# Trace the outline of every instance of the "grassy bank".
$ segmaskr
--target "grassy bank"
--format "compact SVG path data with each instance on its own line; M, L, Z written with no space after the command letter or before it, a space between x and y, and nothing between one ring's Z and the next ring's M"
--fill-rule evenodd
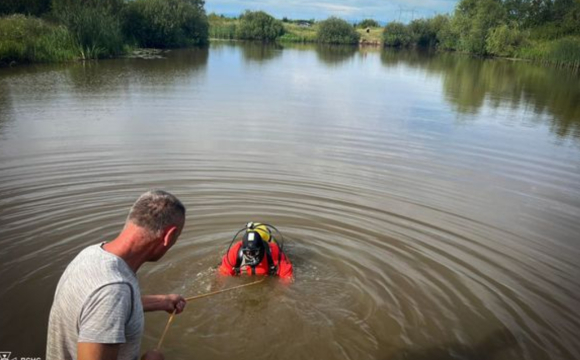
M272 23L283 30L276 32L276 36L272 36L272 33L259 36L254 36L253 38L259 37L267 41L272 41L302 43L352 44L358 43L363 32L362 28L358 31L351 25L344 20L332 17L326 20L317 22L310 20L277 20L268 15L268 26L264 26L264 20L256 20L249 18L248 14L266 14L262 12L246 12L238 18L230 18L214 14L208 15L209 25L209 33L210 39L230 39L247 40L248 38L241 29L248 28L253 28L259 33L270 27Z
M282 42L311 43L316 42L317 40L317 34L318 26L316 23L312 24L304 23L303 24L292 22L284 22L283 25L285 29L285 34L278 39Z
M78 52L78 48L71 34L66 27L48 22L37 18L20 15L14 15L0 18L0 64L7 65L14 63L47 62L66 61L74 59Z
M0 6L0 66L36 62L59 62L77 59L95 59L119 56L137 47L175 48L206 44L208 40L208 24L203 0L43 0L46 4L39 6L34 2L8 2ZM18 12L38 15L34 16L19 14Z
M577 70L580 70L580 36L571 36L552 41L531 41L517 50L516 58L528 59L539 63L557 66L560 67L571 67Z

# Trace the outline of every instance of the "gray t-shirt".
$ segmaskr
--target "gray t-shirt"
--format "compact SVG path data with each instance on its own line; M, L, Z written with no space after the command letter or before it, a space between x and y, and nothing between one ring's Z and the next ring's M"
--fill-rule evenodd
M67 267L58 284L50 314L46 360L62 360L77 359L77 342L120 344L118 360L133 360L139 357L140 345L144 324L144 317L138 281L135 274L124 260L104 250L101 243L89 247L80 252Z

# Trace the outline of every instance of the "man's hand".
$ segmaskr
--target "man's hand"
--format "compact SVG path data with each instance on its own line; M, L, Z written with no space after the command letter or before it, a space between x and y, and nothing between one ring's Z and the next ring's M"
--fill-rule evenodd
M166 295L148 295L142 296L142 302L144 311L157 311L161 310L170 313L176 312L176 314L181 313L184 309L186 304L186 300L182 296L178 294L170 294Z
M165 358L163 354L157 350L148 350L141 358L141 360L164 360Z
M166 311L169 313L174 313L172 312L176 311L176 314L180 314L184 309L186 305L186 301L181 295L177 294L168 294L170 295L166 295L168 303Z

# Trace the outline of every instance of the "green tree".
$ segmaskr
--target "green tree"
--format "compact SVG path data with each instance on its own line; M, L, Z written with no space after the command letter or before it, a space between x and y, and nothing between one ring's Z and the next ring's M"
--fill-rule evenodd
M205 44L208 40L208 20L203 7L204 2L200 0L135 0L128 4L123 16L123 29L127 37L141 46L146 47L171 48Z
M506 12L499 0L462 0L458 3L452 25L456 32L460 35L458 43L458 50L481 55L486 54L486 39L490 30L506 21Z
M373 19L365 19L358 23L357 26L359 28L367 28L380 27L379 23Z
M284 28L281 21L262 11L255 11L255 12L247 10L240 16L240 20L236 32L237 37L241 39L251 40L272 41L284 34Z
M438 44L439 40L437 35L442 29L448 21L448 17L441 15L432 18L426 19L421 19L413 20L408 26L412 36L413 42L420 46L427 47L434 47Z
M391 22L384 27L383 32L383 41L385 46L398 47L406 47L412 45L413 41L413 37L410 29L405 25L399 22Z
M354 27L344 20L335 17L331 17L326 20L320 22L318 26L317 37L318 42L332 44L355 44L359 42L360 34L356 31Z
M459 34L456 29L453 25L452 20L449 16L443 16L438 20L437 43L439 48L446 50L456 50L459 39Z

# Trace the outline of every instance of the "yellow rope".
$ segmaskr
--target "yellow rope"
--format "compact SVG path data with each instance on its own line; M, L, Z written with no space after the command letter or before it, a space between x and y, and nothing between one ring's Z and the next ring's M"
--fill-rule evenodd
M185 301L190 301L210 296L237 289L257 284L263 282L266 278L264 277L260 280L256 281L246 284L236 286L216 291L208 293L185 298ZM156 348L156 351L160 349L165 337L168 330L176 314L177 309L175 309L168 319L167 323L160 339Z
M161 337L156 348L156 350L158 350L160 349L170 325L173 320L176 313L177 309L175 309L169 318L166 325Z

